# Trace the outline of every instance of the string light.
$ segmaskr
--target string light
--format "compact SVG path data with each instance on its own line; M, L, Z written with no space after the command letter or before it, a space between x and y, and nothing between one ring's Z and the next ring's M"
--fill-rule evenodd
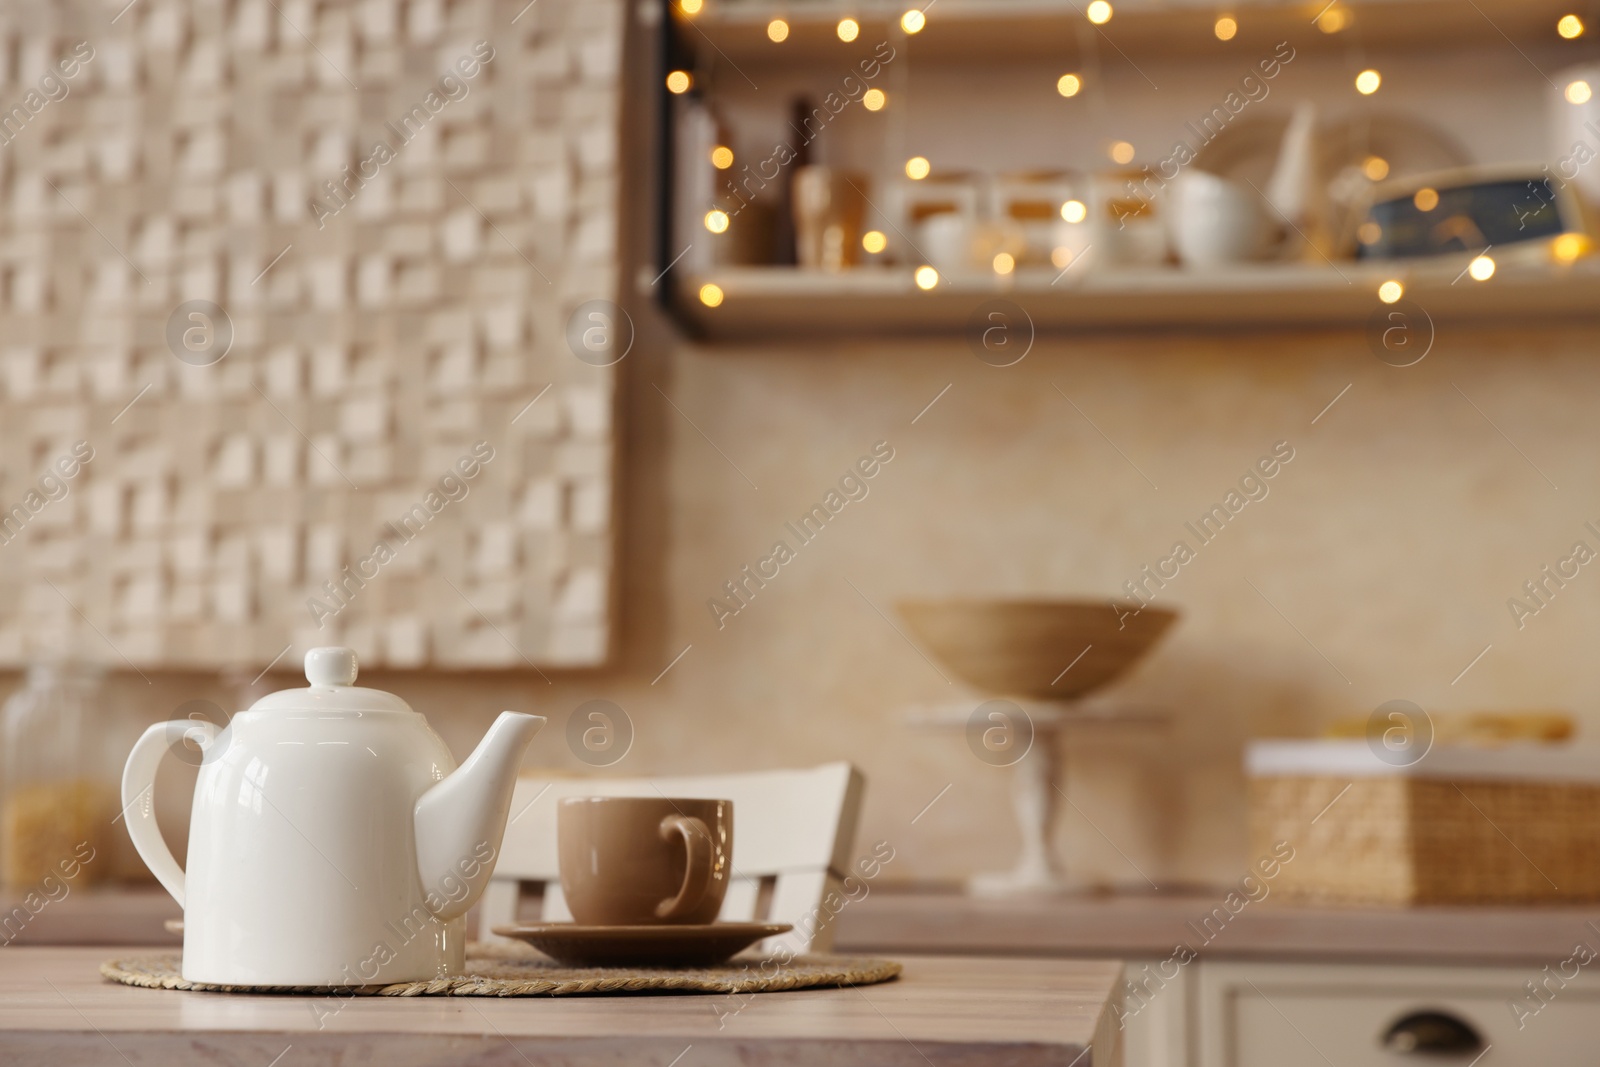
M702 10L703 4L703 0L680 0L680 10L686 15L691 17L698 14Z
M1390 169L1389 163L1382 157L1374 155L1366 158L1362 165L1363 174L1371 181L1381 181L1388 176Z
M720 287L712 283L706 283L699 290L699 298L703 305L710 308L718 307L723 302L724 294Z
M1386 304L1393 304L1399 301L1404 293L1404 288L1401 282L1392 279L1384 281L1379 287L1378 292L1379 299Z
M1487 255L1479 255L1470 262L1468 270L1469 275L1476 281L1485 281L1491 278L1495 272L1496 265L1494 260Z
M1414 204L1419 211L1426 212L1431 211L1438 206L1440 199L1439 193L1431 187L1425 187L1417 191L1413 198Z
M1382 238L1382 226L1375 221L1367 220L1358 227L1357 234L1358 241L1364 245L1374 245Z
M927 22L923 11L913 8L905 12L900 21L901 26L906 34L915 34L921 31Z
M1085 12L1090 22L1096 25L1103 25L1112 18L1113 12L1111 4L1105 0L1092 0Z
M837 36L842 41L848 43L853 41L858 37L860 30L860 24L853 18L844 18L838 22L836 29Z
M784 19L773 19L767 26L767 35L772 42L780 43L786 40L789 35L790 27Z
M1057 82L1057 91L1061 96L1070 98L1076 95L1082 89L1082 79L1077 73L1067 73L1060 76Z
M1015 267L1015 259L1010 253L1000 252L995 255L992 262L993 270L1000 275L1010 275Z
M1582 20L1577 15L1569 14L1562 17L1557 24L1557 30L1560 36L1566 39L1574 39L1582 35L1586 28Z
M1580 105L1589 101L1592 96L1592 89L1588 82L1580 79L1569 83L1565 89L1564 94L1567 101L1575 105Z
M1574 262L1588 252L1591 243L1585 235L1569 232L1559 235L1552 243L1551 249L1553 257L1560 263L1569 264Z
M925 265L918 268L914 274L914 281L918 288L926 291L934 288L939 282L939 274L933 267Z
M887 246L887 237L882 231L870 230L865 233L862 238L862 247L867 253L875 255L884 251Z
M1381 75L1377 70L1369 68L1360 72L1355 79L1355 88L1363 95L1370 95L1376 92L1382 83Z
M710 154L710 160L714 167L721 170L729 169L733 165L734 159L734 154L730 147L720 145L713 148Z
M1117 141L1110 146L1109 154L1112 159L1119 164L1129 164L1135 156L1135 149L1131 143L1124 141Z
M1234 38L1238 29L1238 25L1236 19L1230 16L1225 15L1218 18L1214 25L1214 34L1220 41L1228 41Z
M873 88L863 94L862 101L863 105L867 110L875 112L883 109L887 101L887 96L881 89Z
M931 171L931 165L925 157L915 156L908 160L905 166L905 174L913 180L921 180L927 177Z
M692 79L687 72L680 70L675 70L666 75L666 86L671 93L681 94L687 91L691 87Z
M1340 32L1350 24L1350 12L1341 6L1334 5L1329 7L1319 15L1315 21L1319 30L1325 34L1335 34Z
M1060 210L1061 219L1069 223L1081 223L1087 217L1087 208L1082 201L1072 199L1063 203Z
M730 219L727 213L718 209L713 209L704 216L704 224L707 230L714 234L721 234L729 228Z

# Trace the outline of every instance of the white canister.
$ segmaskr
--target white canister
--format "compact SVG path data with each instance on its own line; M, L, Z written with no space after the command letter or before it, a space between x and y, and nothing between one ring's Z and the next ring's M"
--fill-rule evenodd
M1090 225L1088 245L1096 266L1156 266L1167 260L1168 238L1162 219L1163 205L1151 190L1135 182L1144 176L1137 170L1096 174L1091 181L1088 217Z
M1260 256L1272 231L1260 196L1247 186L1203 171L1187 170L1166 187L1168 225L1173 247L1185 267L1203 267L1246 261Z

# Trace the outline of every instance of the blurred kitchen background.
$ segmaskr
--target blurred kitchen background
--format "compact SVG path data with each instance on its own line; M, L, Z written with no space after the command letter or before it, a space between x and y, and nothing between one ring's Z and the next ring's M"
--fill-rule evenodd
M71 658L101 671L72 743L19 704L4 740L10 797L52 746L77 744L90 777L114 787L130 741L150 721L236 711L263 692L296 684L305 647L348 642L364 654L363 683L400 693L463 755L502 707L550 716L527 765L589 772L564 729L580 704L608 700L631 721L632 745L608 770L636 776L853 761L868 778L860 840L894 842L893 879L946 884L1013 864L1019 845L1009 792L1017 770L976 759L961 732L917 725L916 710L985 702L909 635L897 602L961 596L1116 600L1277 447L1293 457L1153 598L1181 618L1134 672L1090 700L1115 722L1072 729L1055 846L1075 887L1135 889L1230 885L1251 868L1242 751L1251 738L1312 737L1402 699L1442 719L1482 711L1565 713L1579 739L1595 728L1600 686L1585 651L1600 622L1600 584L1583 569L1538 606L1524 591L1600 522L1596 293L1587 232L1600 164L1572 164L1576 142L1600 152L1592 4L1393 2L1356 3L940 2L903 21L900 7L815 0L236 2L137 2L10 10L0 28L0 103L27 111L1 150L3 502L20 505L80 439L95 457L0 547L2 687L19 691L28 664ZM497 448L478 481L323 629L306 606L481 438ZM727 590L882 441L892 453L866 487L740 605ZM1174 191L1129 197L1217 107L1229 118L1211 151L1226 188L1200 188L1185 231ZM727 184L770 158L820 106L827 127L745 206ZM364 177L373 142L420 102L429 130ZM1447 234L1405 225L1431 192L1468 221ZM1535 237L1483 232L1532 189ZM94 52L59 94L40 81L83 40ZM470 79L455 63L482 40L495 52ZM183 331L218 326L232 330L224 355Z

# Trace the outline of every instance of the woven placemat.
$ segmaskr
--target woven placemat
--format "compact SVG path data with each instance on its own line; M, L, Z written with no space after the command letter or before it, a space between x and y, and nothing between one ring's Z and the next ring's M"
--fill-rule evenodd
M180 953L149 954L108 960L99 967L103 976L122 984L151 988L227 993L322 994L396 996L444 995L461 996L527 996L667 992L749 993L882 983L900 975L901 964L883 959L827 956L800 956L782 964L758 956L742 957L711 967L679 968L616 967L576 968L557 964L512 948L475 944L469 946L466 974L423 981L348 987L310 986L248 986L187 982L180 974Z

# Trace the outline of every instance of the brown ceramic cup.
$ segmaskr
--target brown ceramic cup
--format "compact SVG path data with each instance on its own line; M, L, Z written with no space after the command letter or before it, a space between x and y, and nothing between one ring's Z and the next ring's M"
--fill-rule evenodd
M722 800L619 797L573 797L560 801L557 820L560 875L565 901L576 922L585 925L709 924L716 920L726 893L731 866L732 801Z

